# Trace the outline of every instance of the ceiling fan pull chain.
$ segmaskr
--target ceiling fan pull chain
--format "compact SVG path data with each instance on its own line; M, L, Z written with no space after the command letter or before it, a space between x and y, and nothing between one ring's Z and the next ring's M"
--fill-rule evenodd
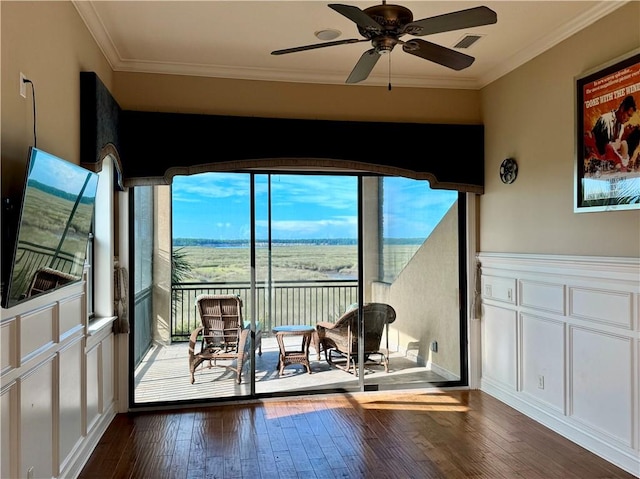
M391 51L388 56L389 58L389 66L388 73L389 77L388 86L388 91L391 91L392 88L391 83Z

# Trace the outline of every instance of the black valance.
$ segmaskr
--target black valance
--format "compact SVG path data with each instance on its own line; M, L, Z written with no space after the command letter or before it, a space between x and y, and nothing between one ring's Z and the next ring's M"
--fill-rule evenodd
M458 190L463 192L484 193L484 129L482 125L461 125L288 119L134 111L121 110L117 116L117 140L125 185L163 183L168 185L175 174L189 174L206 171L233 171L310 168L320 171L333 169L401 176L429 180L432 187ZM82 118L83 136L95 134L95 125L116 127L110 122L97 117L101 114L113 114L102 108L93 108L97 118ZM100 81L96 81L83 83L82 88L89 88ZM82 94L83 102L91 96ZM91 109L82 107L83 115Z
M120 121L121 109L106 87L94 72L81 72L80 77L81 107L81 162L83 166L95 171L101 170L102 161L107 155L111 155L114 160L114 183L118 188L123 189L122 166L119 152L120 148Z

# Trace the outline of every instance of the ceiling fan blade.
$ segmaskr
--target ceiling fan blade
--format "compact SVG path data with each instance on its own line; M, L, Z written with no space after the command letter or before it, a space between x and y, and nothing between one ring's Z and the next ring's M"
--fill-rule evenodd
M474 62L475 58L473 57L439 45L419 39L413 39L403 44L403 51L408 53L455 70L461 70L468 67Z
M348 18L362 28L371 31L380 33L384 30L382 26L374 20L362 10L360 8L353 6L341 4L329 4L328 6L337 12Z
M421 36L443 32L456 30L478 26L497 23L497 13L485 6L481 6L427 18L410 23L405 26L404 32L417 36Z
M346 81L346 83L357 83L366 79L381 56L373 48L364 52L353 69Z
M314 44L296 47L286 49L276 50L271 52L272 55L279 55L297 52L304 51L338 45L354 43L368 41L368 39L347 39L335 41Z

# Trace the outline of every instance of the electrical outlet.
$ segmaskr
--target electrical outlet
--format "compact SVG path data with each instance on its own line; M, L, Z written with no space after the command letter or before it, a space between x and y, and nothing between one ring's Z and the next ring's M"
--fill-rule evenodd
M491 295L492 297L492 289L491 285L485 285L485 295L490 297Z
M513 300L512 293L512 289L510 288L508 288L507 293L507 297L509 301Z
M26 78L26 77L21 71L20 74L20 82L19 89L20 95L24 98L26 98L27 83L25 82Z
M540 389L544 389L544 376L542 375L538 375L538 388Z
M432 352L438 352L438 345L437 341L432 341L430 348Z

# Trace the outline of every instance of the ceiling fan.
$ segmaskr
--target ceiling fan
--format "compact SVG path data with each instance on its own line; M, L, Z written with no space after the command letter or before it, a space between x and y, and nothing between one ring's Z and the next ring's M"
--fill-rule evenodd
M462 10L414 21L412 12L403 6L388 4L383 0L381 5L376 5L362 10L355 6L340 4L328 4L329 7L356 23L359 32L364 38L354 38L314 44L273 51L271 55L279 55L327 47L346 44L370 41L373 47L363 53L345 83L357 83L367 78L381 56L391 52L396 45L400 44L405 52L455 70L461 70L470 66L476 58L445 47L420 39L400 40L406 34L417 36L422 36L490 24L497 23L497 14L487 7L483 6Z

